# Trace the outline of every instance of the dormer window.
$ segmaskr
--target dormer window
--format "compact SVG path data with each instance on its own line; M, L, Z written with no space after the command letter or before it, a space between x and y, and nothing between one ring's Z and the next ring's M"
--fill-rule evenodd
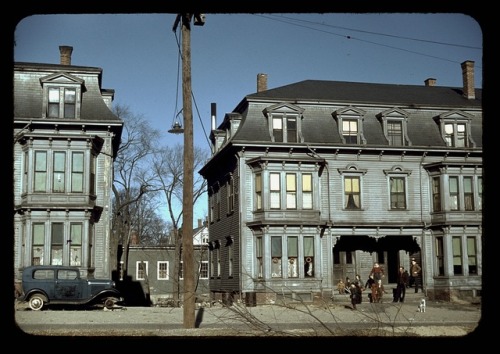
M43 107L42 116L45 118L52 118L75 119L80 118L80 109L82 92L85 90L84 81L72 75L59 73L45 77L40 80L43 87Z
M303 142L303 138L301 132L301 121L303 109L293 105L287 104L279 104L266 108L263 112L268 119L270 136L273 142L286 142L290 143Z
M363 133L363 118L366 112L360 109L352 107L348 107L346 108L340 109L332 113L333 117L337 120L338 131L343 143L353 145L366 144L366 140Z
M75 118L76 108L76 88L56 87L48 87L48 103L47 116L50 118Z
M448 147L475 147L475 144L471 137L470 126L470 122L472 118L471 114L455 111L437 116L436 119L439 124L442 137Z
M407 122L409 114L403 110L395 108L393 109L387 110L378 114L377 117L381 122L382 124L384 135L389 145L394 146L407 146L412 145L407 135Z

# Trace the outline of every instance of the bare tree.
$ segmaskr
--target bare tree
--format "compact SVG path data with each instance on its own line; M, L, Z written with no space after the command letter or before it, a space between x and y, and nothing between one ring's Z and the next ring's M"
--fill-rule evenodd
M130 242L130 237L134 227L132 215L132 205L138 203L145 193L152 192L143 176L147 166L148 161L147 157L153 153L160 136L159 131L152 128L143 116L133 114L126 106L116 105L113 110L116 115L124 121L124 129L120 146L114 165L114 182L112 187L114 195L114 213L112 238L110 243L111 249L111 257L121 263L123 267L121 277L127 276L128 249Z
M164 199L166 203L168 218L172 228L172 237L175 247L175 253L173 276L177 291L174 291L174 302L178 304L180 290L179 279L179 268L181 256L181 223L183 212L182 208L183 196L183 146L178 144L173 147L167 147L157 151L153 154L152 159L149 182L152 186L152 189L162 191ZM194 206L206 190L206 182L201 175L195 175L193 190L193 204ZM208 151L199 148L195 148L194 155L194 170L196 171L202 167L208 158Z

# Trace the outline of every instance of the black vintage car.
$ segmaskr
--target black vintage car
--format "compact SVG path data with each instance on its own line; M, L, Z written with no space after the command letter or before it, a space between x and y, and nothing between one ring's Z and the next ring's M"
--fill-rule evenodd
M108 308L112 308L118 303L123 301L120 292L116 289L116 285L114 281L110 279L89 279L81 278L79 268L71 266L56 266L38 265L26 267L23 271L22 280L22 285L23 293L19 300L28 302L29 306L32 310L40 310L46 306L51 305L78 305L82 306L99 305Z

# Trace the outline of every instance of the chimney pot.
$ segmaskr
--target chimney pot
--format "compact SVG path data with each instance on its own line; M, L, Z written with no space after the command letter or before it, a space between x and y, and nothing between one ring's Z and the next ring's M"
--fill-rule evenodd
M267 91L267 74L259 73L257 76L257 92Z
M475 99L474 75L474 61L466 61L461 64L462 69L463 87L463 96L468 99Z
M60 54L60 64L63 65L71 65L71 56L73 49L73 47L69 46L59 46Z

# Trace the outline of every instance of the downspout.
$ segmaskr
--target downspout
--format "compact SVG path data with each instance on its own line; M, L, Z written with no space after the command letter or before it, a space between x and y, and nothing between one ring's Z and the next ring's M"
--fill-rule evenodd
M427 286L425 272L427 261L425 251L425 240L424 242L426 231L427 225L424 219L423 212L423 208L422 177L422 173L424 160L428 152L424 152L421 159L419 171L420 187L420 206L421 222L423 226L421 234L421 260L422 258L421 264L422 290L426 298L427 296ZM432 203L432 198L431 201Z

